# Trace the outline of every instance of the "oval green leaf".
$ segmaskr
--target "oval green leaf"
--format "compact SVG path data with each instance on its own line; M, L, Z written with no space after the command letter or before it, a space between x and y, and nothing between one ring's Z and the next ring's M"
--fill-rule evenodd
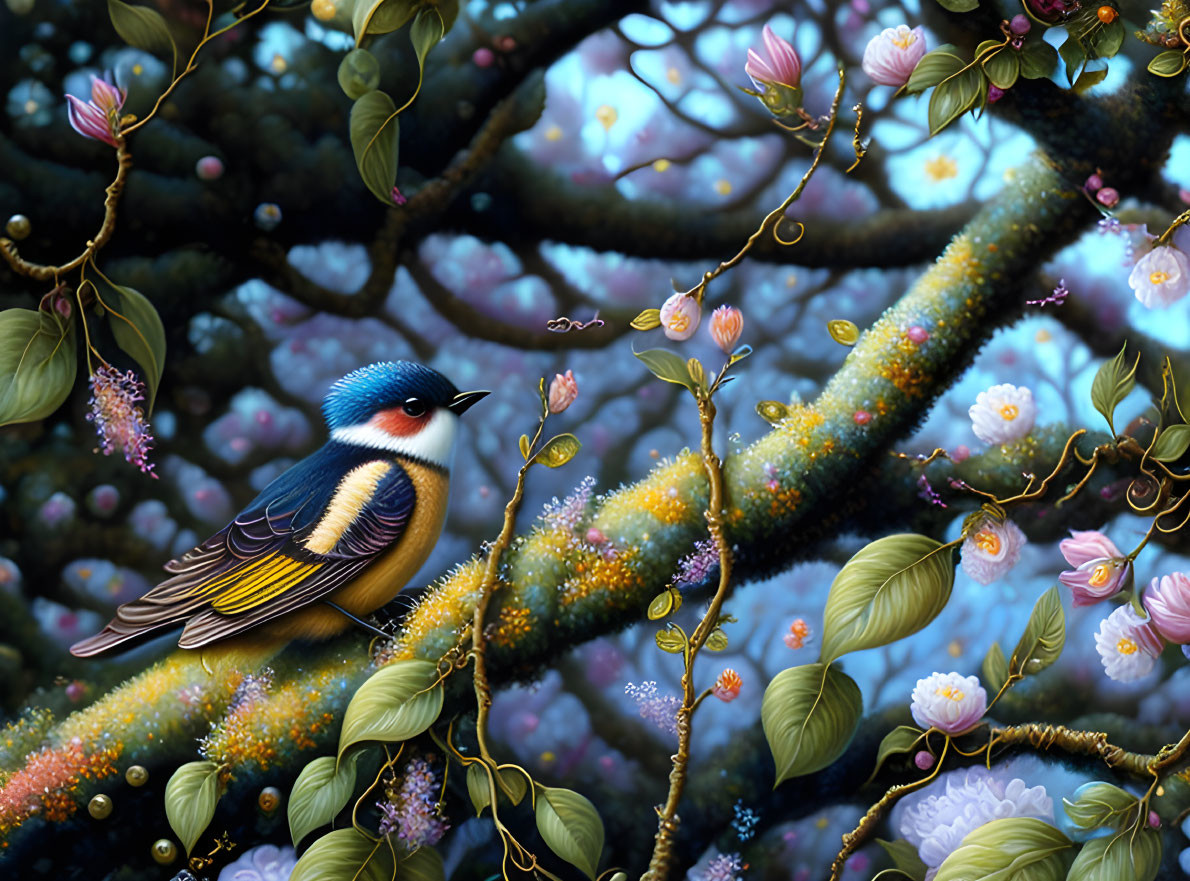
M570 461L581 449L581 443L573 434L565 433L551 438L538 452L533 458L532 462L551 468L561 467Z
M383 838L375 842L353 827L335 830L315 840L294 867L288 881L392 881L397 865L393 851Z
M466 778L466 785L471 802L476 811L476 817L480 816L491 803L491 796L489 780L481 762L474 762L467 767Z
M410 29L410 36L419 64L419 69L424 71L425 59L430 51L440 42L444 35L445 25L439 11L433 5L422 9L417 15Z
M338 751L339 762L350 745L365 741L399 742L407 740L427 730L438 717L443 706L444 694L435 663L422 660L404 660L381 668L360 686L349 703L343 718Z
M888 841L876 838L876 843L882 847L891 859L896 870L915 881L924 881L928 868L921 859L916 848L910 843L903 839Z
M991 55L982 62L983 69L989 81L1000 89L1007 89L1014 85L1020 73L1021 63L1017 52L1008 48L1004 48Z
M1035 675L1054 663L1061 654L1065 640L1065 619L1058 588L1054 586L1041 596L1036 602L1024 632L1012 654L1009 667L1011 672Z
M182 844L188 856L196 843L213 818L218 797L218 764L208 761L186 763L178 768L166 784L164 798L166 816L171 828Z
M935 135L973 107L982 94L986 93L986 83L982 73L978 67L970 67L939 83L935 88L930 99L928 111L928 121L931 134Z
M720 628L716 627L709 634L703 646L710 651L719 652L726 650L728 647L729 641L725 632Z
M496 781L501 790L513 805L519 805L527 791L528 785L525 775L514 766L499 766Z
M315 829L330 824L347 803L354 790L356 781L356 760L361 753L354 752L340 765L334 756L326 756L315 759L305 766L295 782L288 801L288 820L292 841L297 848L307 834Z
M604 841L604 828L598 813L593 804L579 793L561 788L539 787L536 802L536 818L538 830L546 844L558 857L575 866L594 880Z
M365 185L380 201L389 206L393 205L392 192L396 177L399 142L399 127L395 104L390 96L378 89L363 95L354 102L350 116L350 138L357 167Z
M869 780L873 779L879 771L886 759L891 755L912 751L922 739L925 733L920 729L912 726L901 725L889 732L882 740L879 746L875 766Z
M690 377L686 362L676 354L662 349L652 349L641 352L632 352L636 357L641 360L652 373L662 380L681 385L694 392L695 386Z
M981 669L982 677L985 684L989 686L993 695L999 692L1009 677L1008 665L1001 648L998 642L994 642L985 656Z
M1178 76L1187 66L1186 56L1182 50L1168 50L1157 55L1150 61L1147 67L1148 71L1155 75L1168 78Z
M396 875L397 881L444 881L445 877L444 864L442 857L433 847L422 846L405 857L398 862Z
M1087 45L1094 54L1093 57L1104 58L1110 58L1117 54L1122 46L1126 33L1126 29L1122 20L1117 16L1111 23L1094 28L1090 32L1086 37Z
M0 426L16 423L36 421L53 413L68 397L74 382L77 367L74 323L63 324L46 312L23 309L10 309L0 312Z
M337 73L338 83L346 95L354 101L365 94L378 88L380 80L380 68L378 60L368 50L357 48L346 53L339 66Z
M915 534L899 534L882 538L865 546L847 562L832 583L824 612L821 661L828 664L847 652L886 645L918 631L931 622L947 604L953 584L954 568L950 549L930 538Z
M761 712L763 729L776 765L776 786L787 779L811 773L832 764L846 749L854 734L862 712L862 695L857 685L849 676L829 666L819 663L786 669L773 678L764 694Z
M1064 810L1074 824L1081 829L1088 830L1109 827L1120 829L1129 828L1134 825L1139 801L1137 797L1110 783L1096 781L1079 787L1075 792L1074 802L1063 798Z
M1028 40L1019 53L1020 63L1020 75L1027 79L1037 79L1049 77L1055 70L1058 59L1057 50L1050 44L1042 40Z
M1113 418L1115 409L1128 395L1135 385L1135 374L1139 361L1139 354L1131 368L1127 367L1125 360L1126 343L1117 356L1101 365L1094 377L1091 392L1091 400L1095 408L1105 417L1112 432L1115 433Z
M120 348L135 360L144 375L147 395L146 413L151 413L165 364L166 344L164 325L156 309L144 295L132 288L109 284L101 278L94 281L99 300L103 304L115 339Z
M658 647L663 651L676 654L684 652L686 648L686 637L684 633L677 629L665 629L657 631L655 635L655 640Z
M357 0L352 13L352 25L358 47L366 34L382 34L397 30L412 18L417 4L416 0Z
M834 341L842 345L849 346L854 346L858 340L859 332L858 326L849 320L841 319L835 319L828 322L827 327L830 335Z
M172 54L176 70L176 47L171 33L163 16L155 10L144 6L135 6L116 0L108 0L108 11L113 25L119 37L132 47L155 53Z
M979 7L979 0L937 0L938 4L949 11L960 13L969 12Z
M651 620L658 620L665 617L673 611L675 607L674 602L674 593L672 589L668 589L657 595L651 600L647 610L647 617Z
M1107 837L1094 839L1085 843L1069 869L1066 881L1154 881L1161 866L1162 844L1161 833L1148 827L1135 833L1129 828Z
M1071 841L1054 826L1034 818L1007 818L992 821L975 829L964 838L960 846L945 859L939 868L934 881L1044 881L1063 881L1066 872L1063 852L1072 847Z
M1165 462L1171 462L1180 458L1190 446L1190 425L1179 424L1168 426L1161 430L1151 453L1151 458Z
M965 64L954 45L945 44L925 54L915 67L905 87L908 93L917 93L936 85L961 70Z
M759 416L767 422L774 425L779 423L788 417L789 413L788 406L778 401L770 400L757 402L756 411Z

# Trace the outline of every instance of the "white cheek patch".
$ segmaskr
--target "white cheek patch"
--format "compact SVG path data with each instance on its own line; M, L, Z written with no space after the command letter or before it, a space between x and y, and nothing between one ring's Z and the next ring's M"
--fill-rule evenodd
M427 424L416 434L401 437L390 434L378 427L366 423L337 428L331 431L331 439L347 444L387 451L449 469L457 430L458 416L443 408L437 408Z

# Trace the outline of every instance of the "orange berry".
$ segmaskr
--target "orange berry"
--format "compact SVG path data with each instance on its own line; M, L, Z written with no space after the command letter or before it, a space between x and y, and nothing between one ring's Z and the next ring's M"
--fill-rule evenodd
M1105 24L1111 24L1118 16L1118 11L1112 6L1105 5L1098 8L1097 12L1097 16L1100 21Z

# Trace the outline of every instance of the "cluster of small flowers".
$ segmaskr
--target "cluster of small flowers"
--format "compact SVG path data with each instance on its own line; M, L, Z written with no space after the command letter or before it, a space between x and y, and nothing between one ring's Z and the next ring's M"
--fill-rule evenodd
M92 395L89 402L91 410L85 418L94 424L101 440L99 449L107 456L118 449L129 463L155 478L154 465L146 461L154 440L139 402L144 400L144 387L131 370L124 375L106 363L93 373L90 381Z
M701 322L701 306L696 298L686 293L675 293L668 298L660 309L660 322L666 336L674 341L685 341L693 336ZM710 327L710 334L720 349L729 354L734 350L742 333L743 316L741 311L731 306L720 306L712 312Z
M700 875L700 881L743 881L737 874L743 867L741 856L737 853L722 854L710 860Z
M712 689L713 695L726 703L733 701L739 694L742 687L742 680L738 673L729 667L721 672Z
M918 492L918 497L934 505L944 508L948 507L936 490L932 486L925 473L922 473L918 478L917 482Z
M386 837L395 831L399 840L403 841L409 850L436 844L450 827L441 817L438 801L438 787L437 778L428 761L421 757L410 761L406 767L401 789L394 794L390 792L388 799L376 804L382 815L378 833Z
M572 492L560 502L556 496L544 507L541 515L547 526L560 528L572 533L584 515L592 496L595 483L594 476L587 475Z
M744 807L742 799L738 799L733 806L733 812L734 816L731 825L741 843L745 842L752 838L760 819L759 815L751 808Z
M1035 300L1027 300L1026 305L1044 306L1048 304L1058 305L1062 305L1071 292L1066 286L1065 280L1063 277L1054 288L1052 293L1043 298Z
M794 650L803 648L808 641L812 639L812 632L810 627L804 618L798 617L791 624L788 632L783 635L783 641L787 648Z
M637 685L630 682L626 684L625 691L637 704L639 715L662 730L677 735L677 712L682 704L677 696L669 694L661 695L657 693L657 683L653 681L645 681Z
M674 577L674 582L678 587L702 584L719 565L719 550L713 538L695 541L695 551L679 561Z

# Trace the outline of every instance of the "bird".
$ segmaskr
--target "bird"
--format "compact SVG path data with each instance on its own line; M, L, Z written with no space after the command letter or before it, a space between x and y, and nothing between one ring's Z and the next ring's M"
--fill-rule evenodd
M201 544L164 566L170 576L138 599L123 604L102 631L71 646L71 653L82 658L97 655L164 629L184 625L177 644L184 649L197 649L250 632L273 639L326 639L351 626L393 599L428 558L441 532L446 514L450 468L460 416L490 392L461 392L440 372L409 360L374 363L351 372L331 386L321 407L330 435L322 447L275 478L232 521Z

